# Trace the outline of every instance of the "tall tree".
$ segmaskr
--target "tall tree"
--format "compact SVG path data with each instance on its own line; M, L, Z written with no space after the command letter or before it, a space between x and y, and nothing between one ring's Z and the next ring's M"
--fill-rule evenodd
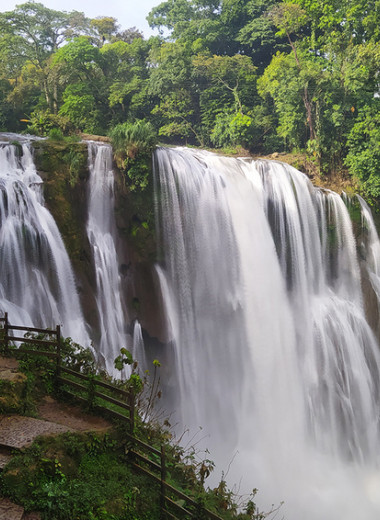
M29 63L37 69L41 84L41 88L45 95L46 105L52 110L57 110L56 85L50 88L48 78L49 71L47 65L49 57L65 42L67 37L76 33L77 29L82 30L85 24L84 17L75 12L69 13L52 10L45 7L41 3L28 2L17 6L13 11L0 13L0 64L5 65L3 74L14 73L6 79L13 79L17 83L22 67ZM74 24L79 23L79 27Z

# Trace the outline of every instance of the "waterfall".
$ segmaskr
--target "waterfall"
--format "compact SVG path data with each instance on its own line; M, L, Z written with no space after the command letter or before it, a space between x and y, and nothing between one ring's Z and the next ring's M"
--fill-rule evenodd
M19 147L5 142L0 143L0 313L8 312L10 323L19 325L51 328L60 323L63 327L63 334L84 345L89 345L89 338L85 326L76 289L72 268L60 234L52 216L45 207L42 188L43 182L35 169L30 142L24 141L20 152Z
M358 195L356 195L360 205L362 221L362 226L367 230L367 243L365 249L367 260L366 264L370 277L371 283L379 301L380 301L380 242L370 209L365 201Z
M284 500L280 515L292 520L378 520L380 513L380 441L379 428L380 406L380 362L379 345L365 317L359 265L351 222L346 206L336 193L314 188L306 176L289 166L275 162L225 158L206 152L179 148L157 150L155 154L155 176L157 232L165 260L157 267L166 300L165 307L173 314L167 319L174 348L172 361L177 378L175 402L180 425L195 431L200 425L209 436L205 443L219 467L230 483L241 482L240 493L257 486L259 506L265 511ZM373 246L372 272L377 275L377 254Z
M89 212L87 226L88 237L92 250L96 276L96 299L98 311L99 337L96 343L96 349L106 370L116 376L121 374L115 372L114 361L119 354L122 347L127 348L131 341L127 335L126 328L128 323L122 295L118 256L116 248L116 226L114 216L114 174L112 168L112 149L110 145L89 142L88 146L90 178L89 193Z

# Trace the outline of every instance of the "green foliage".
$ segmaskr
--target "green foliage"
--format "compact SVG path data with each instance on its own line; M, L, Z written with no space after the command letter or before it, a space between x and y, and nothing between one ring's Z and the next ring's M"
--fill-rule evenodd
M345 162L349 166L350 170L362 183L364 189L372 198L380 198L380 113L378 100L374 100L371 106L366 105L361 109L348 137L348 153Z
M110 135L118 166L125 170L129 179L129 188L133 191L142 191L146 189L148 185L151 172L151 157L153 149L157 142L157 136L151 124L144 120L139 120L134 123L125 123L117 125L111 130Z
M30 133L38 135L49 135L50 137L50 132L58 130L62 132L63 136L69 133L73 130L73 126L68 118L61 115L51 113L50 110L38 110L31 113L28 123L27 130Z
M125 123L117 125L111 130L110 135L113 146L116 153L124 153L128 158L133 159L139 154L142 153L151 152L151 151L157 142L157 136L150 122L140 120L133 123Z
M49 133L48 135L49 139L53 140L54 141L63 141L64 139L64 135L61 129L59 128L52 128Z
M120 355L116 358L114 363L116 369L122 371L125 365L131 366L131 373L129 377L125 382L125 387L133 392L133 394L137 399L137 406L140 411L140 419L145 423L148 419L152 420L155 406L157 402L161 397L159 370L161 364L157 359L153 360L153 378L147 368L142 374L137 361L133 359L132 355L126 348L120 348Z
M158 520L159 488L146 478L134 474L126 463L117 443L108 437L91 434L66 434L47 440L42 440L36 443L24 453L13 458L2 478L2 491L14 500L22 504L27 511L36 510L41 511L44 520L66 520L70 518L81 520L132 520L136 518L143 520Z
M132 365L134 362L132 355L127 349L123 348L120 349L121 354L115 359L114 364L116 369L122 371L124 367L124 365Z
M258 81L258 91L264 97L269 94L274 100L279 123L277 129L278 134L287 142L289 147L305 146L305 117L301 94L303 88L303 84L293 55L289 54L278 53L273 58L270 64Z
M32 411L31 409L30 394L31 386L28 379L22 374L18 373L4 378L5 379L0 379L0 413L22 413Z
M99 123L100 113L98 109L97 111L95 98L89 87L86 83L75 83L67 86L63 94L63 104L60 109L60 115L67 117L75 126L77 128L85 132L95 134L100 131L100 121Z
M161 35L145 40L137 29L120 30L116 18L105 16L90 20L77 11L69 13L47 9L41 3L28 2L0 15L0 128L8 130L26 130L41 135L60 129L65 136L80 131L105 134L112 129L115 144L121 142L116 154L119 166L126 171L126 184L136 193L146 191L149 185L150 151L157 137L151 138L156 132L166 143L208 146L243 146L251 151L271 153L283 150L306 150L310 159L323 174L347 167L362 184L362 189L376 198L379 192L376 131L377 120L378 72L380 65L380 10L359 0L349 2L304 0L167 0L154 7L148 17L149 22ZM367 124L366 134L373 147L360 144L360 131ZM76 183L75 162L69 160L72 167L72 184ZM136 236L142 230L135 226ZM139 132L142 139L134 139ZM141 222L149 220L139 216Z
M149 46L147 42L140 38L135 38L130 42L119 40L111 44L107 44L102 47L101 52L103 59L103 70L109 86L108 95L109 105L114 113L113 118L114 122L124 121L128 118L138 119L142 119L149 115L152 103L147 91L148 77L148 70L146 64L149 51Z
M19 362L20 369L33 383L33 390L37 398L44 394L53 392L55 388L54 380L56 372L56 365L55 361L43 355L24 355ZM61 339L61 358L64 365L74 370L79 370L85 374L96 373L97 369L94 358L90 350L75 343L70 337ZM53 341L56 339L56 335L28 333L24 336L30 339ZM29 350L40 351L42 347L37 343L26 343L21 345ZM43 348L48 352L56 352L56 345L47 345Z
M71 187L74 187L77 183L79 179L80 172L87 166L87 163L85 155L72 147L70 147L67 152L63 154L63 160L68 166L70 177L69 182ZM64 142L75 142L78 138L75 136L64 137ZM49 136L51 138L50 133Z
M238 112L234 114L220 114L216 119L215 125L211 134L211 140L217 147L224 147L240 145L249 148L253 140L254 132L254 123L251 117Z

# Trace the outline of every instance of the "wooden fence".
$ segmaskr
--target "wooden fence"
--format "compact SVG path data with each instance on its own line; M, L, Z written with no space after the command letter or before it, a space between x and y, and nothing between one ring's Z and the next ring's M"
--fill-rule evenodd
M208 519L213 520L222 520L221 518L171 485L167 481L167 468L165 446L158 450L135 437L135 397L133 391L127 391L111 384L67 367L62 354L61 343L61 332L59 324L54 330L19 326L13 326L9 322L6 312L4 317L0 317L0 343L6 356L32 355L43 356L50 359L54 365L54 378L57 389L91 408L128 424L128 431L126 435L128 443L128 457L131 464L136 470L148 476L154 481L160 485L160 507L162 520ZM13 334L25 333L42 335L43 339ZM50 347L54 347L54 351L40 350L39 347ZM32 344L39 349L28 348L27 344ZM112 403L112 408L106 405ZM99 392L98 387L104 390Z

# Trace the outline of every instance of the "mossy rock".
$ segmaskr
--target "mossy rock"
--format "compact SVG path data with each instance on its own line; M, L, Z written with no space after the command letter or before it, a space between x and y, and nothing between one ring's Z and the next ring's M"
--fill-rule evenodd
M35 154L35 161L37 169L44 181L44 191L46 204L56 221L70 256L74 262L79 261L86 241L85 224L87 217L87 207L86 184L89 174L87 162L88 158L87 146L82 143L65 143L46 141L37 141L33 143Z
M26 375L8 368L0 370L0 413L19 413L23 411L25 394L27 386L27 379Z

